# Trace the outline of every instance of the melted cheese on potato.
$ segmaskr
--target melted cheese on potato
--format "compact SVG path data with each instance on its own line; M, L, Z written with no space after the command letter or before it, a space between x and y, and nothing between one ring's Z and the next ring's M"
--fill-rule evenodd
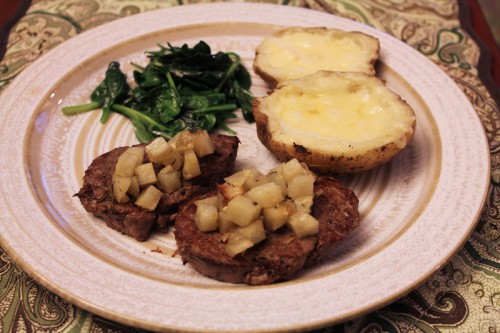
M371 75L375 75L374 63L378 56L379 43L377 39L359 32L347 32L335 29L315 28L288 28L264 39L258 48L254 65L258 71L264 72L279 82L300 77L320 70L341 71L358 71Z
M270 95L261 99L262 109L269 118L269 128L274 140L290 145L297 144L325 153L333 151L349 156L356 155L368 150L393 142L400 148L404 148L406 144L406 133L413 130L415 119L413 111L400 97L391 91L377 78L358 73L340 73L321 71L300 79L284 82Z

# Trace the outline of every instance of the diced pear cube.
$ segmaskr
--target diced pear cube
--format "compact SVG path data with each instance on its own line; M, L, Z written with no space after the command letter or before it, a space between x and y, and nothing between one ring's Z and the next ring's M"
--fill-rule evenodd
M226 212L229 219L235 223L240 226L247 226L252 222L258 219L261 211L261 206L251 200L247 197L242 195L238 195L228 202L226 209Z
M304 174L304 169L301 164L296 158L293 159L285 163L283 163L282 169L282 173L287 183L291 181L296 176Z
M267 176L267 175L262 174L260 171L255 168L250 168L250 173L244 185L244 189L247 191L252 188L269 182L270 181Z
M193 133L192 134L192 142L194 146L194 150L197 156L201 158L202 157L211 154L215 151L215 147L207 131L203 130L200 130Z
M226 205L228 201L221 193L219 190L217 193L217 207L220 212Z
M171 166L174 170L178 171L182 168L184 160L182 153L172 148L172 149L168 155L159 163L161 163L166 166ZM168 145L171 147L173 146Z
M287 185L286 181L284 177L281 173L276 172L272 172L268 174L268 176L269 180L277 185L281 188L282 195L285 196L286 196L287 192Z
M238 187L243 187L249 176L252 171L249 169L243 169L225 178L224 177L225 182L233 186Z
M258 203L262 207L264 208L273 206L280 202L284 199L281 188L273 182L269 182L259 186L254 187L244 194L253 201Z
M209 197L195 201L195 203L196 205L205 204L217 207L218 199L218 197L216 196L213 196Z
M132 195L133 197L137 198L140 194L140 187L137 176L133 176L132 178L131 176L131 182L130 186L128 190L128 193Z
M144 157L144 147L129 147L119 156L117 162L115 166L114 174L118 176L125 177L132 177L134 174L135 168L139 165L143 163Z
M125 203L129 201L129 199L127 195L131 182L131 178L129 177L122 177L115 175L114 174L112 178L113 188L113 195L115 200L119 203Z
M271 231L275 231L285 225L288 219L293 212L290 206L283 202L273 207L263 208L263 214L264 224L266 228Z
M203 232L207 232L217 230L218 226L218 211L216 206L210 204L204 203L197 203L197 208L195 216L195 222L199 230Z
M228 201L232 199L238 195L242 195L244 193L244 189L241 187L237 187L227 184L217 184L218 192L222 195L223 199L222 205L224 206L227 205Z
M316 177L312 174L307 174L305 175L298 175L296 176L288 182L287 191L287 196L293 199L304 196L313 196L314 192L314 184Z
M231 257L234 257L239 254L243 252L254 245L251 241L243 237L239 234L234 232L228 234L228 238L226 243L225 246L225 250L227 254Z
M319 224L318 220L311 215L304 212L297 212L291 216L288 220L287 225L294 233L298 238L301 238L317 234L319 230Z
M186 149L184 152L184 163L182 173L183 178L187 180L189 180L197 176L201 175L201 171L198 159L193 149Z
M135 146L127 148L126 153L131 155L134 156L135 156L137 165L142 164L144 159L144 154L145 148L142 146Z
M281 163L276 166L268 171L268 175L275 174L283 174L283 167L284 163Z
M266 239L266 234L262 220L257 220L244 227L240 227L236 229L236 232L242 236L243 237L249 240L254 244L256 244Z
M313 196L301 196L299 197L298 197L293 200L296 206L297 211L308 213L312 212L311 211L311 208L313 204Z
M145 163L140 165L135 168L135 174L137 177L138 182L140 187L145 187L151 185L156 184L157 180L157 178L154 170L153 163L149 162L150 163Z
M172 153L173 149L163 137L158 137L151 141L145 148L146 154L150 162L161 163L166 160L168 160L170 154Z
M237 227L237 225L227 217L227 214L225 210L221 210L219 211L218 222L218 228L221 233L226 233L231 231Z
M172 193L181 187L180 172L174 170L170 165L165 167L158 173L157 177L158 187L168 193Z
M187 130L183 130L185 131L178 132L170 141L169 139L169 144L174 145L175 149L181 152L182 152L188 149L194 149L194 145L192 141L193 137L193 133Z
M149 186L145 188L135 202L135 204L148 210L154 210L158 204L162 196L162 192L159 190L153 185L149 185Z

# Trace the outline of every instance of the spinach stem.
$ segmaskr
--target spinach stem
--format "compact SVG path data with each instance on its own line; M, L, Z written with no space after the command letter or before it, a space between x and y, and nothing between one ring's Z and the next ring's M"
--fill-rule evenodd
M63 107L61 112L65 115L75 115L86 112L94 110L99 108L102 107L101 103L97 102L91 102L91 103L80 105Z
M230 59L234 59L232 63L226 72L222 80L218 85L215 90L215 91L219 92L225 84L234 74L234 73L240 64L240 58L237 54L232 52L228 52L227 54L232 58Z
M146 124L151 125L163 131L168 131L168 128L161 124L151 117L143 113L131 108L125 106L120 104L113 104L112 109L132 119L137 119Z
M238 108L239 107L235 104L223 104L225 105L220 105L208 107L201 109L195 110L194 109L193 114L200 114L212 112L223 111L232 111Z

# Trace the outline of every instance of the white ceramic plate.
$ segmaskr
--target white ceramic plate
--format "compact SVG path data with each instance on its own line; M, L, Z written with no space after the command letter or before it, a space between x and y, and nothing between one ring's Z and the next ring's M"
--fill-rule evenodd
M123 323L153 330L208 331L276 331L310 329L336 323L378 308L410 291L446 262L466 240L478 219L485 197L489 176L489 155L483 129L471 105L454 83L437 66L403 43L377 30L348 20L311 10L260 4L220 4L184 6L142 14L110 23L75 37L51 51L21 73L1 96L0 131L2 180L0 184L0 238L2 246L24 270L44 286L84 309ZM144 51L154 49L157 43L194 43L204 39L216 50L236 51L241 55L247 68L251 69L255 48L264 37L281 26L324 26L365 32L381 39L379 75L415 109L418 125L412 145L390 163L373 171L342 180L360 197L361 227L340 244L324 264L306 271L293 281L262 287L224 284L201 276L174 256L175 242L171 232L157 235L143 244L113 231L84 211L74 193L78 192L84 170L96 156L117 146L136 143L131 125L123 118L115 114L105 126L98 124L99 112L72 117L62 116L60 106L84 103L96 83L100 81L108 63L114 59L122 62L124 71L130 70L130 61L145 63ZM277 162L257 140L254 126L241 121L231 124L242 140L237 168L255 164L265 172ZM267 86L254 75L253 93L258 96L265 94Z

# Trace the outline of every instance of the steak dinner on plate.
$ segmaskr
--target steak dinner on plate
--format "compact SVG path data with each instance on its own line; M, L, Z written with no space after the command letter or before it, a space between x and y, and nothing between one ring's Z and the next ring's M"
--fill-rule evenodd
M210 138L213 144L214 152L199 158L199 167L201 174L191 179L180 178L180 187L168 193L162 190L157 206L153 209L144 208L127 199L133 197L128 194L124 203L118 203L113 194L114 178L114 171L120 156L130 147L116 148L96 158L85 172L82 187L76 195L80 200L83 206L87 211L104 220L108 226L139 241L143 241L148 238L152 230L166 227L168 223L172 221L180 204L191 197L205 193L212 190L216 183L232 172L237 154L239 139L234 136L211 134ZM156 172L164 166L158 163L152 163ZM144 163L149 162L148 156L144 153ZM146 147L145 143L135 147Z

